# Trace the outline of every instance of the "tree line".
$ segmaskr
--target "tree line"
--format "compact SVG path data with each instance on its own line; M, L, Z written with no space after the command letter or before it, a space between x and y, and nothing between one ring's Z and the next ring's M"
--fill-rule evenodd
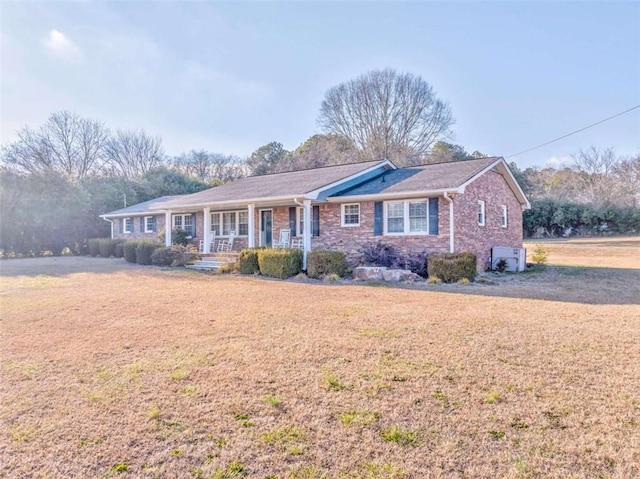
M322 132L311 136L291 152L276 140L261 146L245 158L197 149L172 157L164 153L161 138L140 130L110 129L101 122L66 111L54 112L40 128L26 127L17 132L16 140L0 148L0 249L2 253L33 254L48 251L58 254L66 247L79 254L85 246L87 238L108 236L110 225L99 218L100 214L160 196L190 193L245 177L372 160L389 159L399 166L466 160L488 156L476 150L470 153L462 146L450 142L455 121L450 108L422 77L387 69L372 71L329 89L322 102L317 120ZM613 149L591 149L577 153L569 166L519 169L514 162L510 166L534 206L525 213L524 226L526 235L561 235L581 233L639 232L638 208L640 204L640 155L630 158L617 157Z

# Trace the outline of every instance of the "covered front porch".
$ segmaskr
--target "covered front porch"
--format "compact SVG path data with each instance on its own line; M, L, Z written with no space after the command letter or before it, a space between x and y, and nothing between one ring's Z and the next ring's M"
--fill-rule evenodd
M308 199L287 199L289 200L242 204L213 204L196 211L191 210L193 225L192 243L198 246L203 255L221 252L237 252L248 247L292 247L304 250L303 267L306 268L306 257L312 246L312 236L319 236L319 206ZM165 245L170 246L172 239L172 230L184 224L184 211L164 210L166 224L172 226L165 229Z

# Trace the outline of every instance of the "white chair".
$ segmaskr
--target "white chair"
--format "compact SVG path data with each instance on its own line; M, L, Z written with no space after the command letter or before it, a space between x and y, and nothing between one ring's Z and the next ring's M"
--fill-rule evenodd
M223 239L219 240L217 248L217 252L230 252L232 251L235 235L235 231L232 229L229 233L228 239Z
M210 246L208 251L205 251L204 244L204 240L200 240L199 245L199 249L201 253L210 253L215 251L215 233L211 231L210 236Z
M288 229L281 229L280 232L280 236L279 240L273 243L273 248L289 248L290 244L291 230L287 228Z
M303 250L304 248L303 243L303 239L301 238L295 238L291 240L291 246L289 246L293 249L298 249Z

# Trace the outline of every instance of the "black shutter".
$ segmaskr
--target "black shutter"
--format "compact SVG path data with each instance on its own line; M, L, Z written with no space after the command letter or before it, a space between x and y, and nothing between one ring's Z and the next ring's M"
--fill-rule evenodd
M152 218L152 231L155 232L156 232L156 218L158 217L154 216Z
M120 226L120 232L121 234L124 233L124 218L120 218L119 222Z
M289 207L289 227L291 231L291 237L296 236L296 207Z
M374 202L374 228L373 235L383 235L383 202Z
M140 223L139 221L140 227L140 232L145 232L145 217L140 217Z
M434 235L439 234L439 219L438 210L439 198L429 198L429 234Z
M191 216L191 234L192 238L196 238L196 216L197 215L193 214Z
M320 206L316 205L312 207L312 236L316 236L316 237L320 235L320 220L319 207Z

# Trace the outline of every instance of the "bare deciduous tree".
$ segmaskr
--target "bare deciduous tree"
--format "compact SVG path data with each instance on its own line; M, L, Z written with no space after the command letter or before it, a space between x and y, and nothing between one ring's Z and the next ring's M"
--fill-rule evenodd
M106 145L106 155L109 165L109 169L111 174L128 178L139 176L153 169L163 165L163 152L160 138L150 136L143 130L127 130L129 131L118 130L115 134L110 137Z
M415 163L423 156L438 139L448 136L454 121L449 105L438 98L431 87L423 78L408 73L400 74L391 69L372 71L348 82L340 84L328 90L322 103L318 123L327 132L337 134L348 138L370 158L375 159L388 158L400 164Z
M3 148L2 155L3 163L10 169L25 172L37 172L51 170L61 173L70 179L79 180L89 175L98 173L102 168L105 160L105 147L110 131L104 127L102 123L81 117L76 114L65 111L60 111L52 114L44 125L37 130L26 127L19 131L17 141Z
M191 176L198 178L209 183L226 183L242 177L248 175L248 168L247 164L236 157L217 153L213 153L202 150L192 150L173 159L173 167L179 171Z
M577 190L579 193L577 200L598 205L605 205L615 202L619 193L619 189L614 176L614 172L620 160L616 155L613 148L599 149L595 147L591 147L586 150L581 150L575 155L573 155L573 170L577 172L577 176L578 186Z

